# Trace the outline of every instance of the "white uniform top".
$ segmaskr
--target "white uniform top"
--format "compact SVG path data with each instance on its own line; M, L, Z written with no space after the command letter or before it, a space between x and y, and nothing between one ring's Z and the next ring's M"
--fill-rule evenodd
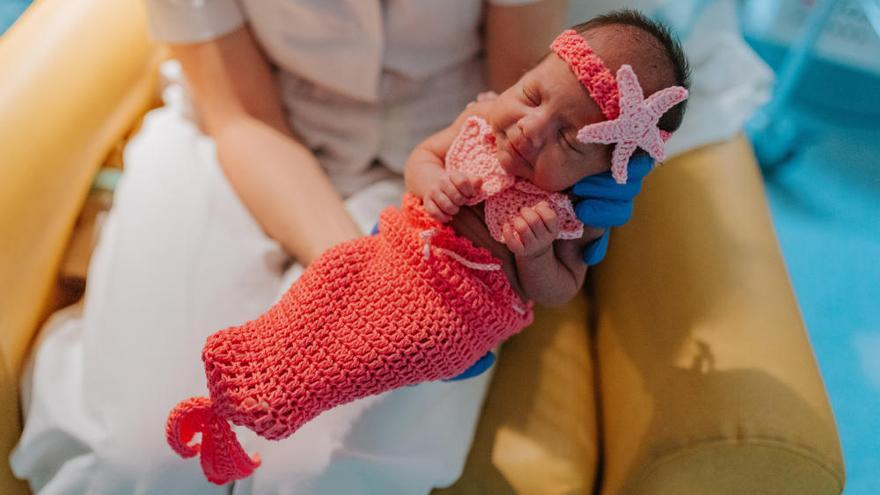
M336 187L345 196L377 180L403 172L404 161L417 143L452 122L477 93L485 89L479 32L484 2L475 0L148 0L152 33L158 39L170 42L196 42L216 38L247 22L271 61L279 68L280 95L290 117L291 126L317 156ZM495 4L526 4L537 0L488 0Z

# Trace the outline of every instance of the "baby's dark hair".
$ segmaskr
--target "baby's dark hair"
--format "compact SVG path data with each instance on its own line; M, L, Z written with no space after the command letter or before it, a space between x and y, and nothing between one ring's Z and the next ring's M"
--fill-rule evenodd
M659 49L665 54L671 66L676 85L689 89L690 85L691 69L680 43L677 38L666 25L660 22L653 20L637 10L629 9L619 9L600 15L570 28L582 35L588 31L605 26L620 25L630 26L640 29L654 38L659 44ZM660 129L670 132L677 130L681 124L686 107L687 99L673 107L662 116L658 123Z

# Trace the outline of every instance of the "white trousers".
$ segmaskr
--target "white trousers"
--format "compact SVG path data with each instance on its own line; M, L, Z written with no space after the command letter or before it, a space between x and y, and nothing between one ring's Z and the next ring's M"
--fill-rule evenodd
M220 487L206 481L196 459L181 459L166 445L164 427L169 410L183 398L208 394L200 352L208 334L253 318L272 306L300 270L296 266L284 274L285 255L276 243L265 236L232 191L217 162L213 143L172 106L152 111L126 151L126 169L91 265L84 305L63 310L47 323L24 379L26 426L11 459L15 474L28 480L38 494L290 494L305 495L380 494L425 494L433 487L451 484L460 474L474 431L491 372L462 382L422 384L351 403L323 413L286 440L269 442L240 427L237 431L248 453L260 453L263 463L251 478ZM364 230L370 229L383 207L399 202L403 184L398 180L378 184L350 198L346 203Z

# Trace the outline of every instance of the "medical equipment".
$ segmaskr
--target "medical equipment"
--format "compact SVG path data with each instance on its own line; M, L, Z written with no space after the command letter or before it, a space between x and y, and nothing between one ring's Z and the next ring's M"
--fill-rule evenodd
M770 52L775 47L789 47L778 68L778 77L772 101L756 113L746 128L765 171L786 160L804 140L803 114L795 116L790 112L795 93L814 83L821 84L820 90L814 91L817 109L833 117L844 115L847 122L872 122L880 108L880 97L869 89L880 75L880 0L760 0L747 0L743 3L741 23L744 35L755 45L764 45ZM807 68L812 61L824 64L821 78ZM833 73L832 80L827 80L828 73Z

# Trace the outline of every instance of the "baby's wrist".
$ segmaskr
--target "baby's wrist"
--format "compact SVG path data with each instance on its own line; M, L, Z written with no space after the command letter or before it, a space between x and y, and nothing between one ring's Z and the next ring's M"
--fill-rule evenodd
M551 243L546 246L531 253L515 254L515 258L519 261L533 263L549 257L553 257L553 244Z

